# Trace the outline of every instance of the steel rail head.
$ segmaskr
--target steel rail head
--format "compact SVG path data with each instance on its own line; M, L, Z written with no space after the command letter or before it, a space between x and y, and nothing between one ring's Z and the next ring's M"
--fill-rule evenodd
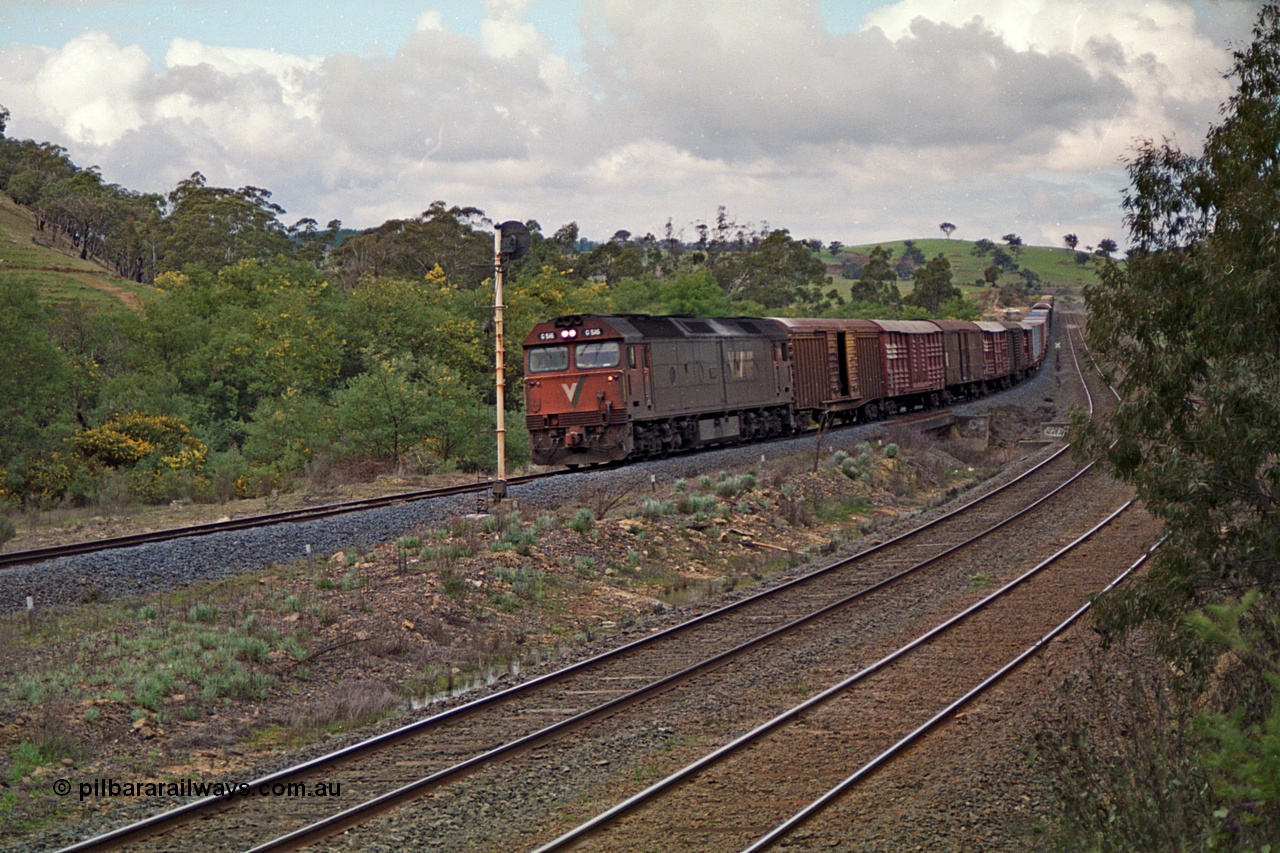
M852 787L898 755L918 739L939 726L972 700L983 694L1070 627L1093 606L1090 600L963 696L955 700L933 717L857 770L822 795L743 849L740 853L758 853L769 848L830 805ZM1098 595L1104 595L1121 583L1140 567L1166 539L1162 537L1108 584Z
M1134 503L1129 500L1075 540L1000 588L881 659L847 678L798 704L614 806L536 849L533 853L554 853L596 833L615 820L647 803L659 794L669 790L731 754L735 753L812 708L828 701L913 650L935 638L1024 583L1111 522Z

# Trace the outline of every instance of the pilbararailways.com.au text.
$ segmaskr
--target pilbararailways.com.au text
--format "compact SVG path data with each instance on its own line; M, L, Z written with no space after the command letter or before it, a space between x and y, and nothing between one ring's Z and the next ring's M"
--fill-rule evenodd
M206 781L187 778L163 782L151 781L118 780L111 778L95 778L73 784L70 780L60 779L54 782L53 791L60 796L65 796L77 789L80 802L92 798L155 797L159 796L184 798L215 797L230 799L237 796L304 797L326 797L335 798L341 796L341 782L273 782L249 783L229 781Z

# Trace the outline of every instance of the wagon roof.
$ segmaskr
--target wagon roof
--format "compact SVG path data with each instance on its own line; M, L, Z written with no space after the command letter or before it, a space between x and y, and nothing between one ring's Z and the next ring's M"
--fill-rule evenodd
M929 333L935 334L939 332L939 328L929 321L913 320L873 320L869 321L886 331L918 334Z
M984 331L991 332L1003 332L1008 330L1001 323L993 321L976 321L975 325Z
M862 331L877 332L878 328L874 322L862 319L838 318L819 319L809 318L767 318L792 332L810 332L833 331L839 332Z
M933 320L932 322L944 331L955 331L959 330L975 332L979 331L979 327L974 323L970 321L956 320Z

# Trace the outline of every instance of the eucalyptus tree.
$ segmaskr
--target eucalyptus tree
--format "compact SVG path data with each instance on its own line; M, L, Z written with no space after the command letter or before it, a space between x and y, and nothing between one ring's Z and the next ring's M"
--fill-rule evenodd
M1087 432L1119 477L1134 484L1150 510L1165 521L1171 547L1162 548L1154 571L1131 599L1133 617L1175 612L1197 604L1223 585L1280 585L1280 294L1275 283L1280 280L1280 209L1274 202L1280 191L1280 110L1280 6L1269 3L1261 9L1251 45L1234 53L1235 94L1222 106L1223 120L1209 131L1202 155L1183 152L1169 143L1143 142L1127 165L1131 184L1122 200L1131 246L1126 265L1103 264L1099 283L1085 289L1090 312L1089 344L1124 397L1110 421Z
M160 250L159 271L179 270L196 263L212 273L244 260L269 260L278 255L292 253L288 232L278 218L285 210L270 200L272 193L262 188L247 186L235 190L210 186L202 174L197 172L183 181L168 195L164 238Z
M950 261L940 253L923 266L916 269L914 274L915 286L907 301L911 304L924 308L932 314L936 313L942 303L961 297L962 293L952 282L953 276Z

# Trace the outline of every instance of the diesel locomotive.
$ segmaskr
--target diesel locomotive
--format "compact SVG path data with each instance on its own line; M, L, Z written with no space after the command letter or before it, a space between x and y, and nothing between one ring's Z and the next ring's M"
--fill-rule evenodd
M1045 355L1053 301L1042 296L1023 322L916 321L623 315L569 315L538 324L524 341L526 420L535 464L575 466L657 455L682 449L792 434L826 421L860 423L919 408L935 408L1013 385L1038 369Z

